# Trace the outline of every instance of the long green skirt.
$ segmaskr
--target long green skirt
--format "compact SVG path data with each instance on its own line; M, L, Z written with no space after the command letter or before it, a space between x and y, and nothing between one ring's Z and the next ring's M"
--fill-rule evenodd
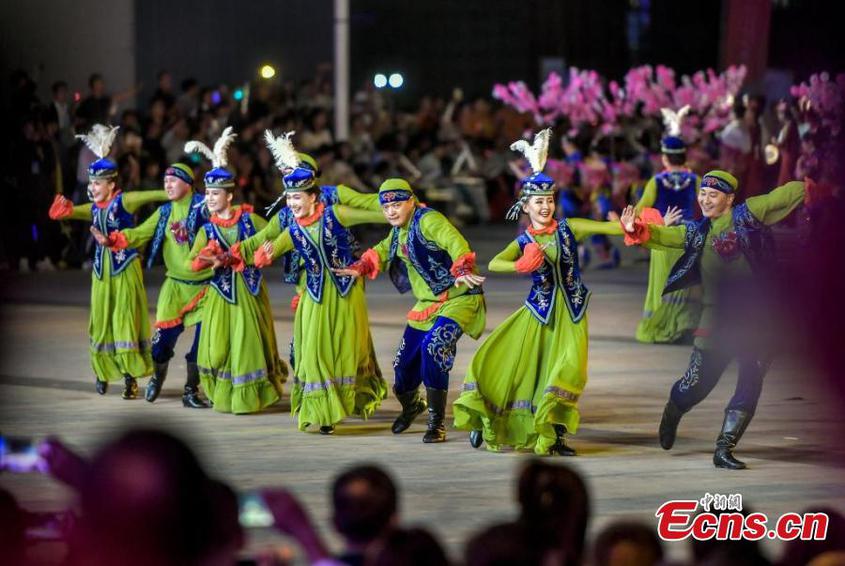
M205 297L209 290L206 284L193 284L180 281L166 276L159 292L156 313L156 321L157 325L173 326L180 323L187 328L201 321L202 307Z
M534 451L538 454L546 454L557 439L552 425L564 424L570 434L577 431L580 419L577 403L587 381L588 326L586 317L573 324L559 289L553 314L547 325L541 324L524 306L509 317L486 338L471 361L461 394L453 405L454 427L466 430L481 430L488 449L494 452L506 447Z
M700 314L700 304L691 293L690 288L663 295L663 289L673 266L682 255L682 250L651 250L648 288L643 309L643 316L638 325L636 332L636 340L646 343L670 343L678 341L697 327Z
M147 302L139 259L134 259L119 275L111 276L111 254L105 254L101 280L92 272L91 305L89 324L89 350L92 368L98 380L103 381L121 380L126 376L140 378L152 375L153 367L151 356L150 329Z
M241 276L235 276L237 304L228 303L215 289L210 288L203 300L202 315L202 330L198 347L198 363L202 385L215 410L220 412L241 414L257 412L275 403L280 399L287 374L287 368L279 358L270 305L266 288L262 282L258 296L251 295Z
M307 292L303 294L295 315L294 326L294 382L291 394L291 413L298 416L298 429L304 431L309 425L328 426L333 425L352 415L366 419L373 414L387 394L387 387L377 362L370 332L363 282L358 280L345 298L341 297L332 281L326 276L321 303L315 302Z

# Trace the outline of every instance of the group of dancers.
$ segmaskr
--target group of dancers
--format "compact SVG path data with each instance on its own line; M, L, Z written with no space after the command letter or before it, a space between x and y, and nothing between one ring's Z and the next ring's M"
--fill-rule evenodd
M423 412L429 413L423 443L445 442L448 383L461 335L478 339L485 328L486 308L475 252L445 216L421 203L407 180L395 178L384 181L376 194L362 194L344 186L319 186L320 171L312 156L296 151L290 132L277 137L266 131L265 140L282 175L285 205L266 221L247 206L232 203L236 177L227 168L227 149L237 135L228 127L211 149L201 142L188 142L184 151L201 153L213 166L204 177L204 196L194 190L194 171L178 162L165 169L164 190L121 193L117 185L117 166L107 157L117 129L97 124L83 139L99 158L88 167L90 204L76 206L59 194L50 209L50 218L88 220L95 240L89 328L91 361L98 393L105 395L109 381L124 381L123 399L138 397L138 379L152 375L144 391L147 402L159 397L178 338L187 327L195 326L182 402L184 406L230 413L255 413L280 400L289 367L279 358L271 308L261 269L281 260L284 280L297 286L290 361L292 373L291 410L301 431L310 427L332 435L335 425L351 415L366 418L377 410L389 389L377 362L369 327L364 281L386 272L400 293L411 292L415 299L394 360L393 392L402 406L392 433L403 433ZM577 431L580 419L578 404L587 381L589 291L580 277L578 241L592 235L618 235L652 250L649 289L638 338L667 343L696 328L689 368L672 388L658 431L661 447L671 449L682 416L709 394L734 356L740 361L737 389L726 410L713 459L717 468L745 468L732 454L754 413L769 359L763 352L731 352L709 335L717 302L715 286L724 273L754 272L765 262L771 241L768 227L786 217L805 198L805 182L792 182L734 207L737 180L729 173L715 170L700 178L685 168L685 143L672 131L662 141L665 170L650 181L639 204L608 221L556 217L556 186L544 171L551 130L542 130L530 144L520 139L510 147L524 154L530 166L508 219L528 218L527 228L489 263L489 271L530 275L531 286L523 305L485 339L472 358L459 396L453 403L454 427L470 431L470 444L494 451L510 448L546 455L576 455L565 439ZM162 256L166 270L151 338L139 248L146 245L148 266ZM351 227L366 223L390 225L387 237L358 256ZM151 202L165 202L139 226L134 227L133 212Z

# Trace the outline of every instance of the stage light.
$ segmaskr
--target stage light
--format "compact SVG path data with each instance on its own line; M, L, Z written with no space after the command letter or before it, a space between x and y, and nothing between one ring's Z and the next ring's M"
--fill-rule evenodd
M261 67L260 72L260 76L265 79L271 79L276 75L276 71L274 67L268 64L266 64Z
M73 97L74 102L79 102L81 99L81 94L79 91L75 91L77 92L74 92Z
M238 101L242 100L244 96L244 92L243 89L239 88L234 91L233 96L234 100Z
M383 88L387 85L388 81L386 75L379 73L374 76L373 83L376 88Z
M392 88L397 89L401 87L404 83L404 77L399 73L392 73L389 78L389 84Z

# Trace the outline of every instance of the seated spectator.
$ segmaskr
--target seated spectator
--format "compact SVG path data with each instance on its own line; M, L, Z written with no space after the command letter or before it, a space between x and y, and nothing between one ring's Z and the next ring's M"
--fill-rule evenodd
M598 566L649 566L660 563L663 558L663 549L653 526L636 522L620 521L609 525L597 536L593 546L593 565Z
M472 537L468 542L466 546L464 559L467 566L540 566L544 564L542 549L535 545L526 525L522 523L507 523L493 526Z
M366 566L392 566L396 565L411 566L446 566L450 563L445 552L439 542L428 530L418 528L410 529L396 529L389 533L380 544L376 545L367 555L365 562Z

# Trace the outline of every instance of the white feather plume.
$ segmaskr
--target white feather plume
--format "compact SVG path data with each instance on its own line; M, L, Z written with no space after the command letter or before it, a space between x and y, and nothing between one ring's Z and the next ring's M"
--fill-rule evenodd
M216 159L213 163L214 167L225 167L228 163L228 148L237 136L237 134L233 133L233 126L228 126L222 133L220 137L214 145L213 152Z
M184 147L185 153L200 153L210 160L213 167L225 167L228 163L228 148L238 134L232 132L233 128L229 125L223 132L214 145L213 149L209 148L204 142L194 140L187 142Z
M277 167L282 171L295 168L300 164L300 159L292 143L291 138L295 133L295 131L286 132L276 138L270 130L265 130L265 141L275 160Z
M666 129L667 135L674 136L679 136L681 133L681 126L685 117L690 109L690 105L685 105L676 112L669 108L661 108L664 125Z
M522 153L528 161L531 168L534 173L542 172L546 162L551 135L551 128L546 128L536 134L532 144L524 140L519 140L511 144L510 150Z
M108 126L101 124L95 124L88 134L75 135L77 138L82 140L88 148L100 158L107 157L115 140L117 131L120 126Z

